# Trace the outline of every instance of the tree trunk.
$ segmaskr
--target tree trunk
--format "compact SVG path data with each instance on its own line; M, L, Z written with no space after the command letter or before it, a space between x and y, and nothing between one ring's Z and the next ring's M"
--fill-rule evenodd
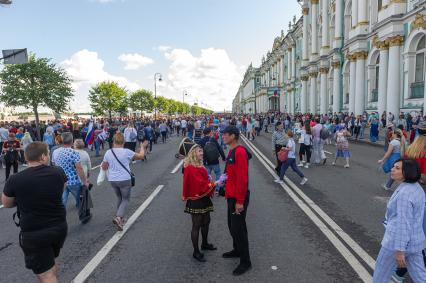
M109 111L109 118L111 122L112 120L112 113L110 109Z
M38 106L36 105L37 106L33 106L33 108L35 116L36 128L36 132L37 140L40 141L41 141L40 125L39 120Z

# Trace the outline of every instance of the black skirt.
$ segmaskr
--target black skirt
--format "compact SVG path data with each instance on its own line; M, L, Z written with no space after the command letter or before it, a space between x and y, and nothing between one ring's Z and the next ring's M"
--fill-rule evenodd
M195 200L187 200L185 210L183 210L187 213L192 214L202 214L210 212L214 210L213 208L213 204L209 196L205 196L205 197Z

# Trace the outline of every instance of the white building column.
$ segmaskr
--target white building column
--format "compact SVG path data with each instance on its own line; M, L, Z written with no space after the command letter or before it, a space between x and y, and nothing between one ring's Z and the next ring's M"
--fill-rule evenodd
M351 28L355 28L357 26L358 22L358 5L356 1L352 1L351 20Z
M292 56L292 80L295 80L296 76L296 50L294 45L292 48L292 54L291 52Z
M349 114L354 113L355 113L355 106L356 78L356 57L353 55L349 55L348 58L350 65L350 70L349 87L350 85L349 92L349 106L348 110Z
M387 95L387 104L386 111L392 113L396 117L398 117L400 110L400 106L401 80L400 76L401 58L400 60L401 52L400 48L404 42L404 38L398 35L388 39L389 45L389 62L388 66Z
M365 86L366 84L365 73L366 60L368 56L368 52L366 51L361 51L356 54L357 58L356 65L356 79L355 102L355 115L362 115L365 109L365 90L366 90Z
M303 28L302 41L303 39L302 48L302 66L306 66L307 65L309 60L308 47L308 31L309 13L309 9L306 5L302 10L303 16Z
M316 57L318 54L318 28L317 24L318 6L319 0L311 0L311 11L312 9L311 16L311 30L312 28L311 34L312 38L311 39L311 57Z
M317 86L317 72L311 72L310 75L310 95L309 112L310 112L314 114L316 113L316 108L317 102L316 104Z
M344 5L343 0L335 0L335 32L334 37L335 35L335 42L334 40L335 45L334 48L338 48L342 46L342 42L343 38L342 39L343 29L343 14L344 8L343 10Z
M308 95L307 82L309 78L309 76L307 75L302 75L300 78L302 86L301 93L300 110L302 114L308 113L307 112L307 99Z
M328 112L327 109L327 104L328 106L327 99L327 90L328 72L328 68L326 67L321 67L320 70L320 114L325 114Z
M368 22L367 4L367 0L358 0L358 11L357 24L360 25L368 25L369 21ZM354 1L351 3L355 3Z
M341 92L340 73L340 62L335 60L332 64L333 70L333 113L339 113L340 111L340 96Z
M322 0L322 38L321 51L321 55L325 55L330 47L329 44L329 24L328 5L328 0Z
M292 55L291 57L292 50L290 46L287 50L287 80L290 80L291 78L292 69L291 66L291 59Z
M389 54L388 47L387 43L383 42L381 42L379 46L380 50L380 58L379 71L378 94L378 104L377 109L380 117L381 114L385 111L386 111L387 103L387 90L388 68L388 60Z

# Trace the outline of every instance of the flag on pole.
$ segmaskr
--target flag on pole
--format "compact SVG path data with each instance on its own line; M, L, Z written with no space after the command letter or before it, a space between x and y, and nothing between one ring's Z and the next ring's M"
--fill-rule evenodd
M85 143L88 145L92 145L94 141L94 131L93 122L90 122L87 133L85 140Z

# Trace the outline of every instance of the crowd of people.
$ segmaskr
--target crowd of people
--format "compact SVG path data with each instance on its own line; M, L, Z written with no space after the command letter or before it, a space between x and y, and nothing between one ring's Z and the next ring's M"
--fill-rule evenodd
M182 139L177 157L184 158L182 199L186 201L185 212L191 215L192 222L191 235L194 259L201 262L206 261L201 250L216 250L215 246L208 241L210 213L214 209L211 199L215 194L225 196L228 204L228 227L233 240L233 250L223 254L223 258L240 258L240 263L232 274L241 275L251 268L246 217L250 196L248 181L248 168L251 154L239 141L241 135L253 142L259 135L271 134L272 152L276 159L276 183L284 183L286 172L289 167L301 177L301 185L307 184L306 170L315 165L322 166L327 163L324 145L334 145L336 149L331 165L336 166L340 157L344 160L343 168L350 168L351 155L350 140L365 139L369 128L369 141L375 143L383 139L384 155L378 162L385 173L391 174L383 189L390 190L394 182L398 184L389 202L384 223L386 230L374 275L374 282L385 282L391 277L402 282L404 274L408 271L415 282L426 282L426 271L424 267L424 256L426 223L424 194L426 170L426 122L421 113L402 113L397 118L391 113L367 113L357 116L346 113L321 115L315 114L294 114L272 112L254 115L209 115L174 117L163 117L155 121L149 118L91 119L73 119L42 122L39 128L28 122L0 122L1 167L5 168L6 183L1 201L5 207L18 206L21 232L21 246L24 252L26 267L33 270L41 282L55 282L57 271L55 260L65 240L67 229L65 215L69 194L73 196L82 223L90 222L92 205L89 178L92 165L88 151L94 151L96 157L101 156L101 149L108 148L103 157L98 181L107 178L117 198L117 207L112 221L118 231L123 231L126 223L126 213L135 179L129 165L139 160L145 161L156 143L167 143L172 134ZM34 220L34 211L40 212L43 217ZM19 163L29 168L18 173ZM28 197L29 188L38 192L32 197ZM48 197L41 193L44 187L51 192ZM225 169L221 170L220 161L225 162ZM199 242L200 232L202 237L200 251Z

